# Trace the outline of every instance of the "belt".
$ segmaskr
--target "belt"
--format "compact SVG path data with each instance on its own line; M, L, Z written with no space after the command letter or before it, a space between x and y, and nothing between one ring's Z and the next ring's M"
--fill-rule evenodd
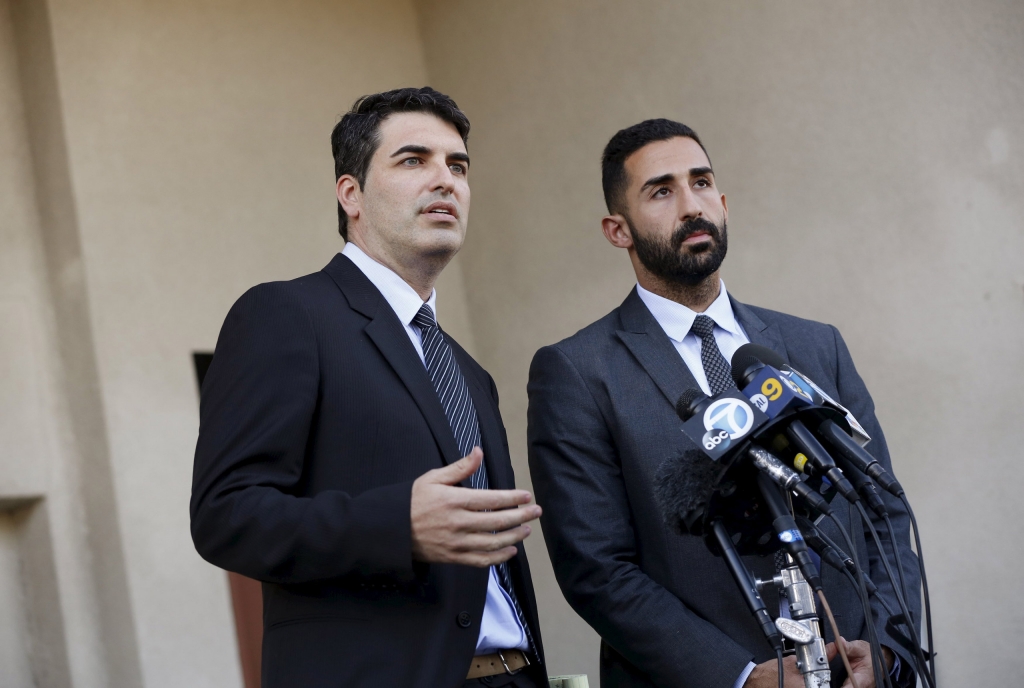
M525 667L531 664L525 653L517 649L508 649L506 650L498 650L495 654L479 655L474 657L467 675L467 680L506 673L515 674Z

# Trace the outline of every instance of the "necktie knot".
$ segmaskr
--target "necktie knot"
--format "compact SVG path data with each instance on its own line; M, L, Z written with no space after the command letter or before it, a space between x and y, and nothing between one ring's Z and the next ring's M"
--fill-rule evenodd
M422 329L427 329L432 327L436 327L437 323L433 312L429 305L424 304L419 310L412 320L413 323Z
M699 338L703 339L713 334L715 323L711 317L701 314L702 315L697 315L691 327L691 331L695 333Z

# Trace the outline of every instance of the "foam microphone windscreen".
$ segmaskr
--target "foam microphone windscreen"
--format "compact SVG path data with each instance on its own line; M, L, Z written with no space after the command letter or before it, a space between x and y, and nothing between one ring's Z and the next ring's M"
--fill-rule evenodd
M654 479L654 496L666 524L683 534L690 532L691 525L701 517L721 472L722 466L699 450L691 449L678 456L668 459L659 468Z

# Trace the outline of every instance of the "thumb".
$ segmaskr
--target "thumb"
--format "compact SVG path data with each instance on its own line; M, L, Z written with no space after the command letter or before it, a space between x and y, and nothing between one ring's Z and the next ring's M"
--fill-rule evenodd
M425 482L449 485L454 485L474 474L480 465L483 457L483 451L478 447L474 447L470 454L457 461L442 468L431 470L423 476Z

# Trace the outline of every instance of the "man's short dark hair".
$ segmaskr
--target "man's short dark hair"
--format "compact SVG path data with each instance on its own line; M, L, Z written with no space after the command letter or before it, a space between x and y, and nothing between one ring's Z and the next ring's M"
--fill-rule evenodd
M346 174L352 175L363 189L371 159L380 145L379 130L380 124L392 114L404 112L424 112L432 114L455 127L464 143L468 143L470 121L450 97L429 87L415 88L409 87L363 96L356 101L349 112L344 115L332 131L331 140L336 180ZM339 232L344 239L348 240L347 215L339 202L338 206Z
M628 157L650 143L678 137L689 137L699 144L707 156L707 151L696 133L687 125L667 119L659 119L646 120L617 132L605 147L602 157L602 183L605 200L609 213L620 213L625 211L626 205L624 196L628 181L624 163Z

